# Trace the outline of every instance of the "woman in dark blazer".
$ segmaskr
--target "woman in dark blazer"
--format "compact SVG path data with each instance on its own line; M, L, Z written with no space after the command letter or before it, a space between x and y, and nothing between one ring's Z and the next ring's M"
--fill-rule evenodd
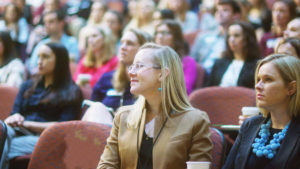
M221 58L217 60L214 65L211 73L208 79L207 86L221 86L225 87L232 86L241 86L250 88L254 88L254 74L257 60L260 55L259 47L256 39L255 32L251 25L248 23L239 21L230 25L228 29L226 40L226 49L223 53Z
M257 105L260 109L262 114L246 120L241 127L239 134L229 154L223 169L248 169L252 168L267 169L300 169L300 117L299 119L300 106L299 102L300 96L300 61L294 57L281 54L275 54L270 56L269 56L259 62L255 75Z

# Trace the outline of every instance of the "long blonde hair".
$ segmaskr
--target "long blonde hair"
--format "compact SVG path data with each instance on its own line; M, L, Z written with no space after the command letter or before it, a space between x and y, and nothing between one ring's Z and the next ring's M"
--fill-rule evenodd
M161 115L168 117L171 115L171 112L175 114L180 113L186 112L194 109L189 102L188 99L184 80L183 71L181 60L177 53L171 48L167 46L163 46L152 43L147 43L141 47L139 51L146 49L152 49L151 52L154 60L154 64L161 67L162 77L166 77L161 81L161 85L162 91L161 89L162 105L161 103L163 114ZM133 112L129 114L127 121L127 126L133 128L137 128L140 120L141 120L143 108L145 107L146 101L144 97L140 96L133 106L134 108ZM166 69L168 69L170 73L166 74Z
M122 63L119 63L115 73L114 73L112 82L114 89L120 92L124 91L127 86L128 86L129 80L127 73L126 65ZM126 32L132 32L136 37L138 41L138 43L141 47L144 43L148 42L151 42L152 40L152 39L151 35L145 32L138 29L131 28ZM125 33L124 34L125 36Z
M98 26L96 26L92 29L95 29L100 32L104 40L103 39L102 49L101 47L102 53L102 55L100 59L101 60L101 64L103 64L109 60L115 55L116 45L116 38L112 33L111 31L107 29L107 30ZM83 61L83 64L87 67L96 67L96 58L90 46L88 46L88 48L86 56Z
M272 54L265 58L260 61L256 69L255 78L255 84L257 84L258 83L257 78L258 72L262 65L266 64L267 63L272 63L276 68L280 74L286 85L293 81L296 81L296 93L291 96L290 95L290 100L288 108L288 115L291 117L295 117L299 115L300 107L300 60L295 57L286 55L284 54ZM267 117L269 113L268 111L262 108L260 108L261 111L264 117Z

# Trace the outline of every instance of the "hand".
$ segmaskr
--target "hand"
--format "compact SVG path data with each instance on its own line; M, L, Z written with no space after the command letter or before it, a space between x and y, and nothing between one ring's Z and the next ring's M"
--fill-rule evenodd
M242 124L247 118L249 118L249 117L241 115L239 117L239 125L243 125Z
M24 118L21 114L17 113L15 114L10 116L6 118L4 122L8 125L14 127L18 126L22 126L24 121Z

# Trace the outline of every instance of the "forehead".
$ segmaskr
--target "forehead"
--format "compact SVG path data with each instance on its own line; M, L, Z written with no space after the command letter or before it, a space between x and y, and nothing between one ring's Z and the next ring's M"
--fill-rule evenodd
M46 21L51 20L57 20L57 16L56 13L49 13L45 15L44 18L45 21L48 20Z
M128 31L122 36L121 41L130 41L138 43L138 39L134 33L130 31Z
M217 6L217 10L225 10L233 12L233 9L231 5L229 4L225 4L227 3L223 4L218 4Z
M153 49L142 49L140 50L139 50L135 57L134 62L135 63L144 63L149 64L153 63L154 58L153 55Z
M160 30L169 30L169 28L167 24L162 24L158 26L157 29Z
M46 45L42 45L39 50L39 54L45 54L52 55L53 53L53 52L50 47L49 47Z
M229 33L234 33L232 32L237 33L242 33L242 27L239 25L231 25L229 28Z
M267 75L272 76L277 76L281 77L279 72L277 68L274 64L275 63L269 62L268 62L264 64L259 68L258 72L258 76L263 76Z
M278 1L274 3L273 8L273 9L282 8L288 8L288 5L286 3L279 1Z

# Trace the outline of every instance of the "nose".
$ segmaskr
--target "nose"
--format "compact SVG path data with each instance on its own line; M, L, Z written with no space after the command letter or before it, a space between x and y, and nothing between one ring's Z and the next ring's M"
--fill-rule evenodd
M255 88L257 91L261 91L263 87L262 84L261 79L260 82L259 80L255 86Z

